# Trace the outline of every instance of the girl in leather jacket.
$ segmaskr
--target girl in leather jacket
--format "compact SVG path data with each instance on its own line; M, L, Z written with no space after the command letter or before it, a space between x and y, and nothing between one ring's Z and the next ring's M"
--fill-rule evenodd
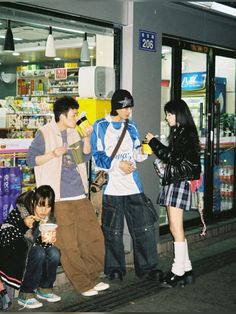
M155 154L164 164L164 174L162 180L162 188L158 200L159 205L166 206L169 224L169 228L174 240L174 261L171 269L164 278L163 282L163 286L168 287L172 287L178 285L183 286L188 283L193 283L195 279L193 274L191 262L189 258L187 241L185 237L183 222L183 218L184 210L189 210L191 207L191 193L189 181L199 179L201 170L200 159L200 145L197 130L190 111L186 103L181 99L167 102L164 108L166 116L166 120L170 128L170 134L168 138L169 145L165 147L150 131L145 135L149 145Z

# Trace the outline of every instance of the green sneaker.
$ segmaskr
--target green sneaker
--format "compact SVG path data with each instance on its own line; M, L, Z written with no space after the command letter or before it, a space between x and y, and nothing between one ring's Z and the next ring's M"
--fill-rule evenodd
M40 288L36 290L36 294L39 299L41 299L45 300L49 302L57 302L61 300L61 297L53 293L52 289L44 289Z
M33 293L26 293L20 292L17 300L18 304L23 306L23 308L34 309L38 308L43 306L43 304L41 303L35 298Z

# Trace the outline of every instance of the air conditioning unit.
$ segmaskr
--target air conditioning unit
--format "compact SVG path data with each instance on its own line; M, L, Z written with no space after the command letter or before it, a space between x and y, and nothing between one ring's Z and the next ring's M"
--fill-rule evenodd
M79 96L83 98L111 98L115 90L115 73L114 69L110 67L100 66L88 66L84 67L81 67L79 71L79 78L78 82L79 86Z

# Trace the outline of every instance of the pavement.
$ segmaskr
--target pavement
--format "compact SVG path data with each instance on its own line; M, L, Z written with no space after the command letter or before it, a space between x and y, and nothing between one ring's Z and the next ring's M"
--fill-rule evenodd
M110 289L101 293L97 296L91 297L84 297L76 293L69 282L59 285L54 288L55 293L59 294L62 298L61 302L54 303L50 303L43 301L44 307L34 310L23 309L22 312L80 312L112 312L116 313L131 312L151 312L155 313L162 312L221 312L231 313L236 312L236 228L228 228L224 233L216 234L213 236L203 238L199 241L190 242L190 255L196 277L196 281L194 285L186 285L184 288L178 287L168 289L161 287L159 283L145 280L140 280L135 276L132 264L127 267L127 274L122 282L113 281L109 282L106 278L101 278L101 280L110 284ZM160 254L160 266L163 271L168 271L171 265L173 256L171 251ZM17 304L16 298L7 312L18 312L21 307Z

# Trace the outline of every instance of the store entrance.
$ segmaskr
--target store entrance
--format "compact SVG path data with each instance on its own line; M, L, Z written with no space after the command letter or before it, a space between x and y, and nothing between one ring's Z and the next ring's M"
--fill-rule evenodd
M183 98L189 106L198 130L202 149L201 153L202 173L200 183L196 191L193 195L192 211L185 216L186 223L190 225L195 224L199 219L199 209L204 208L204 215L209 219L214 219L219 216L230 215L236 214L233 209L235 202L233 198L235 186L235 88L235 58L230 58L230 52L223 50L215 49L211 47L186 42L169 38L164 38L162 49L162 84L161 88L162 92L161 104L162 108L161 125L161 137L164 142L168 135L168 129L163 112L164 105L168 100L176 98ZM167 224L165 210L161 208L161 225Z

